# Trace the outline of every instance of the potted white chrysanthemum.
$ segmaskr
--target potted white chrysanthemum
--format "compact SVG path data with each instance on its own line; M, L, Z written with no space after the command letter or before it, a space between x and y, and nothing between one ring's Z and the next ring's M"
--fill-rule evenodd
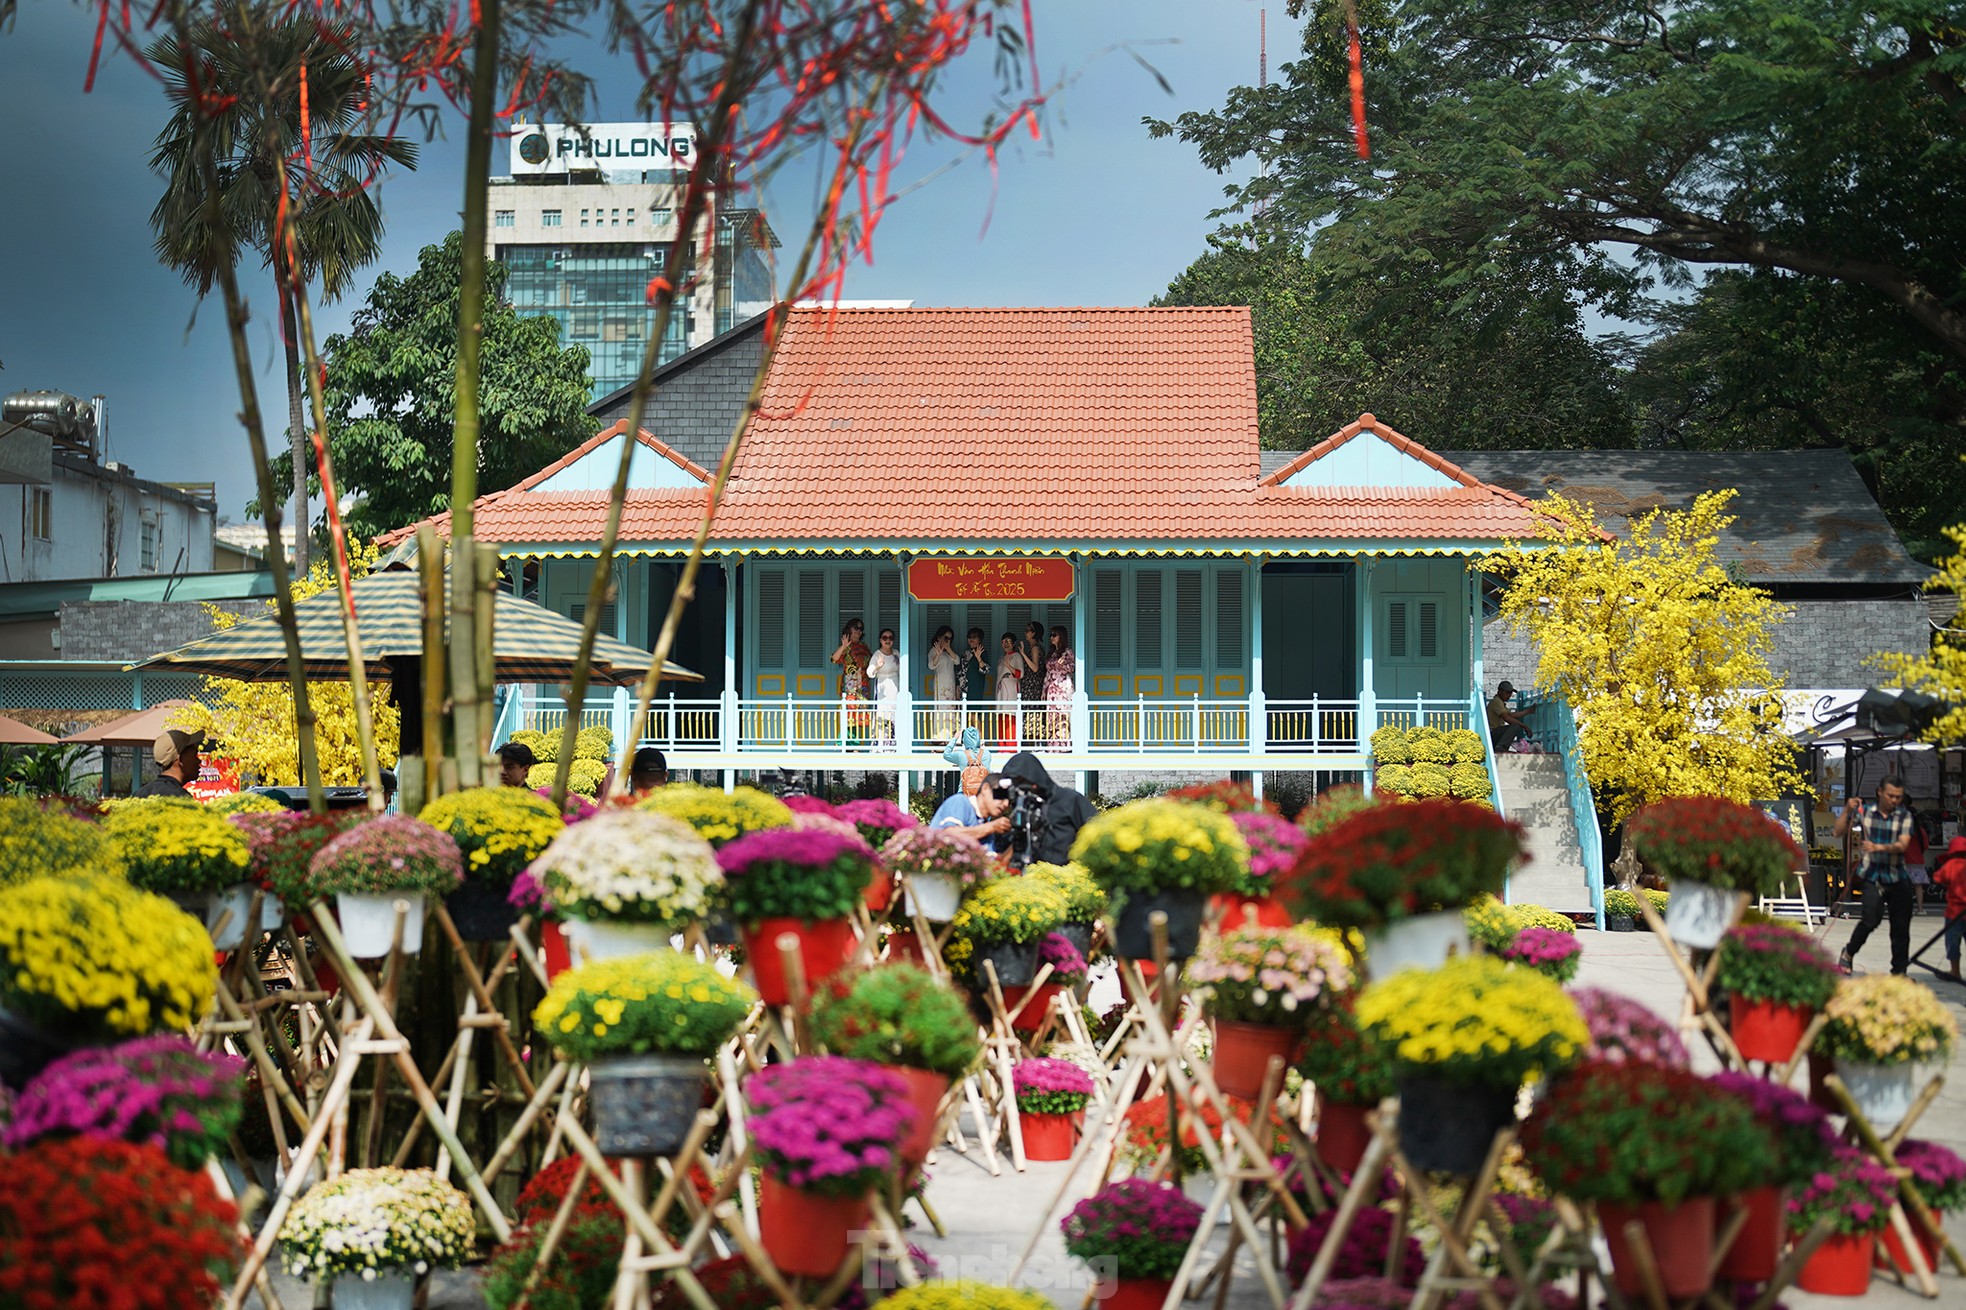
M289 1270L294 1276L333 1280L336 1310L409 1310L418 1278L433 1268L460 1266L471 1252L475 1226L468 1196L429 1170L355 1169L309 1190L289 1213L279 1232Z
M723 878L710 844L685 822L659 813L635 809L603 811L563 831L528 868L565 927L577 963L582 955L597 960L667 949L671 935L711 915Z

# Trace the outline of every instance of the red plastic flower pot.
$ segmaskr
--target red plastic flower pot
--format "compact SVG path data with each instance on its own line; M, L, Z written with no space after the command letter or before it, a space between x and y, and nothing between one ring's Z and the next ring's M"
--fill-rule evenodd
M1723 1281L1767 1282L1772 1278L1781 1256L1786 1235L1786 1220L1783 1189L1771 1186L1758 1188L1742 1193L1736 1200L1747 1209L1748 1217L1722 1261L1716 1275ZM1717 1229L1726 1225L1730 1212L1728 1207L1720 1206L1715 1208Z
M1080 1114L1046 1114L1024 1113L1019 1116L1026 1160L1044 1162L1070 1160L1075 1146Z
M1867 1294L1871 1280L1871 1272L1876 1243L1874 1234L1867 1233L1860 1235L1835 1234L1824 1241L1803 1265L1796 1284L1801 1290L1822 1295L1860 1297Z
M1366 1117L1373 1107L1363 1104L1336 1102L1326 1099L1321 1101L1315 1145L1318 1156L1330 1167L1344 1175L1350 1175L1356 1171L1372 1138Z
M821 981L845 965L858 943L850 919L808 920L792 918L772 918L742 927L743 946L760 996L770 1006L786 1005L791 998L777 939L788 932L798 938L798 954L803 968L808 997Z
M817 1195L787 1186L768 1173L763 1176L759 1206L759 1233L761 1242L781 1273L818 1277L832 1276L845 1258L853 1233L866 1227L872 1211L866 1197L842 1198Z
M894 878L892 872L878 865L874 867L870 879L863 892L863 900L869 910L877 915L885 912L891 902L894 890Z
M1701 1196L1670 1207L1656 1202L1629 1204L1599 1203L1598 1214L1611 1254L1614 1284L1621 1293L1634 1297L1646 1294L1638 1262L1626 1235L1626 1225L1635 1219L1643 1229L1667 1297L1674 1300L1702 1296L1710 1289L1715 1216L1714 1198Z
M1041 1027L1050 1011L1051 998L1065 990L1062 985L1048 983L1034 989L1026 986L1003 986L1002 990L1007 1011L1015 1009L1019 1001L1028 993L1035 992L1028 1004L1012 1020L1013 1030L1036 1033Z
M1260 1094L1271 1055L1279 1056L1287 1069L1291 1061L1292 1052L1300 1037L1300 1030L1292 1027L1217 1020L1214 1024L1215 1038L1212 1066L1215 1082L1225 1094L1247 1100L1255 1100Z
M1285 928L1293 925L1296 919L1273 897L1252 897L1229 894L1213 897L1213 904L1222 911L1221 930L1226 932L1245 927Z
M1140 1278L1119 1278L1114 1281L1113 1291L1094 1303L1102 1310L1159 1310L1166 1300L1172 1287L1172 1281Z
M912 1168L921 1165L935 1144L940 1102L950 1083L948 1076L925 1070L896 1066L892 1068L907 1084L909 1101L914 1111L914 1122L908 1134L897 1146L897 1152L903 1161Z
M1886 1227L1882 1233L1875 1262L1878 1266L1909 1275L1914 1271L1903 1243L1894 1227ZM1914 1219L1912 1228L1928 1272L1938 1272L1942 1251L1939 1243L1919 1228Z
M1737 996L1730 999L1730 1033L1742 1056L1748 1059L1782 1064L1792 1057L1813 1017L1813 1009L1768 1002L1746 1000Z
M541 926L541 945L547 977L550 982L571 967L571 952L562 926L557 920L544 920Z

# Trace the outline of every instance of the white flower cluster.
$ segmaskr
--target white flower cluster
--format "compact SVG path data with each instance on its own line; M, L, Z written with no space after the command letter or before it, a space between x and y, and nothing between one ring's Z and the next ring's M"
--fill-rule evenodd
M430 1171L380 1168L353 1170L332 1181L315 1185L290 1211L279 1232L289 1270L295 1277L357 1275L369 1279L397 1269L422 1274L434 1267L455 1267L463 1263L472 1249L475 1225L470 1201L465 1194Z
M650 810L607 810L565 829L532 864L531 870L560 914L583 920L614 920L660 924L677 931L710 915L724 881L713 848L687 823Z

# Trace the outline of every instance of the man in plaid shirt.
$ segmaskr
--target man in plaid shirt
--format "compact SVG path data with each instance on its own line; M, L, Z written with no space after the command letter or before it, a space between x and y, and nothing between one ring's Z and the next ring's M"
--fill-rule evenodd
M1846 973L1852 969L1854 956L1889 911L1893 975L1907 973L1915 891L1905 866L1905 855L1912 838L1912 816L1903 803L1905 792L1901 779L1889 775L1877 787L1875 803L1869 807L1854 797L1837 819L1833 831L1840 838L1856 824L1855 850L1859 855L1856 876L1865 881L1861 918L1842 953L1839 962Z

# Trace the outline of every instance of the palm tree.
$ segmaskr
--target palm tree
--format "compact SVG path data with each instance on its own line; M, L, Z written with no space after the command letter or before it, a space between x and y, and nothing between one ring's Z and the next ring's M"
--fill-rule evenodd
M334 299L379 251L382 219L370 189L390 163L415 168L417 146L404 138L362 131L367 119L367 75L350 28L268 0L240 0L190 24L183 45L175 33L152 42L145 55L162 76L173 114L156 141L151 164L167 184L151 216L157 253L204 296L212 289L219 267L252 249L275 274L285 349L293 475L296 572L306 574L309 532L307 431L296 305L285 243L277 239L283 183L294 225L300 282L318 282L324 299ZM216 165L219 193L215 218L201 180L207 151Z

